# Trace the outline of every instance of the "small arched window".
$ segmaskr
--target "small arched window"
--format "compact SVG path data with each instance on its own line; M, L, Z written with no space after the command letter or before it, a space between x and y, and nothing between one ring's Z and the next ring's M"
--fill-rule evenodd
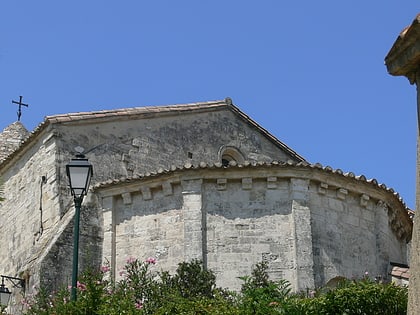
M237 148L229 146L225 146L224 148L223 146L219 152L219 155L221 162L224 167L228 166L231 161L234 161L238 164L242 164L245 160L242 154Z

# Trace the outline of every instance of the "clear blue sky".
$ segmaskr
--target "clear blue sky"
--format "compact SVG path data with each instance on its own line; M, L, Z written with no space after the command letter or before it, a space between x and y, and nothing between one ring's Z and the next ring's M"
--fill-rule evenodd
M77 0L70 1L44 0L0 0L0 129L17 120L16 107L10 103L21 95L31 107L23 109L22 121L30 131L48 115L63 113L140 106L173 104L232 98L235 104L278 138L310 161L374 178L399 192L409 207L414 208L416 135L417 131L415 89L405 78L388 76L384 63L384 58L402 29L411 23L420 10L419 1L343 1L219 0L205 1Z

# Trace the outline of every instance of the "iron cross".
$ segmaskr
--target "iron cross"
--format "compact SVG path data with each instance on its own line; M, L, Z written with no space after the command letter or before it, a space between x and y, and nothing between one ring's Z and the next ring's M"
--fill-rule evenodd
M29 106L28 104L24 104L22 101L23 96L20 96L20 98L19 102L12 100L12 103L15 104L19 105L18 111L17 112L18 120L19 122L22 114L21 107L23 106L27 107Z

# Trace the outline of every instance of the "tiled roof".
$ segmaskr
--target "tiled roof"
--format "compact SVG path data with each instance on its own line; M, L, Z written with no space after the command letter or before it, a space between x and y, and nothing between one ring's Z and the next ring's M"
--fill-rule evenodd
M405 267L393 266L392 270L390 274L392 275L390 276L396 277L402 279L404 279L409 280L410 274L410 269L409 267Z
M117 118L127 117L131 118L136 117L145 118L159 114L163 114L167 113L174 114L179 114L192 111L215 109L221 107L226 107L229 103L230 98L224 100L203 102L183 104L160 106L156 106L138 107L117 109L86 112L80 112L48 116L44 119L51 123L58 123L88 120L113 120Z
M96 184L95 187L98 188L106 187L107 185L112 184L131 181L149 177L153 177L177 171L180 171L192 169L218 169L237 167L235 168L258 167L262 166L269 167L285 167L292 166L323 170L323 171L340 175L377 186L397 196L402 201L398 194L392 188L388 188L385 184L379 184L376 179L368 179L363 175L357 176L352 172L344 172L340 169L334 169L329 166L324 166L319 163L312 164L305 161L299 162L295 162L291 160L286 161L258 162L243 161L245 162L240 165L234 161L229 161L229 166L225 166L219 162L211 163L201 162L198 164L185 163L184 165L178 166L173 165L167 169L159 168L158 170L141 174L137 174L130 177L124 177L117 179L110 180Z
M16 153L22 149L51 124L66 123L87 123L103 121L111 121L117 119L149 118L159 115L177 115L188 112L197 112L224 109L228 109L235 113L247 123L255 128L262 133L271 141L280 147L298 161L304 161L305 159L262 127L239 109L239 108L232 104L232 100L229 98L222 100L173 105L161 106L136 107L110 110L106 110L87 112L81 112L46 116L44 121L31 133L18 149L11 153L0 162L0 169L2 164L13 158Z
M112 179L99 183L95 184L93 188L94 190L104 188L118 184L127 183L140 180L172 173L178 171L184 171L194 169L212 169L235 168L278 167L300 167L308 169L316 169L324 171L324 172L336 174L355 181L368 184L381 189L394 196L403 206L407 210L407 214L410 211L399 194L392 189L374 179L368 179L363 175L356 176L353 172L344 172L340 169L334 169L329 166L323 166L319 163L311 164L305 161L299 162L295 162L290 160L286 162L281 161L263 162L252 162L246 161L242 164L238 164L234 161L231 160L228 167L224 166L220 162L212 163L201 162L198 164L187 163L183 165L179 166L172 165L170 168L166 169L161 168L153 172L147 172L143 174L137 174L130 177L124 177L117 179Z
M228 109L235 113L247 123L257 129L273 142L298 160L302 161L305 159L286 145L257 123L232 103L232 99L226 98L227 99L213 101L193 103L162 106L157 106L139 107L119 109L88 112L71 113L61 115L47 116L46 120L51 123L80 122L84 120L99 120L103 121L109 120L113 120L117 118L149 118L158 115L175 115L193 111L196 112L221 109Z

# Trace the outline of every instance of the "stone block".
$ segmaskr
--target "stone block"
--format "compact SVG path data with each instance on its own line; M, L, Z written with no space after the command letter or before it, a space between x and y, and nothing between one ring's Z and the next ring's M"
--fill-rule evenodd
M242 181L242 189L245 190L251 190L252 188L253 182L252 178L243 178Z

